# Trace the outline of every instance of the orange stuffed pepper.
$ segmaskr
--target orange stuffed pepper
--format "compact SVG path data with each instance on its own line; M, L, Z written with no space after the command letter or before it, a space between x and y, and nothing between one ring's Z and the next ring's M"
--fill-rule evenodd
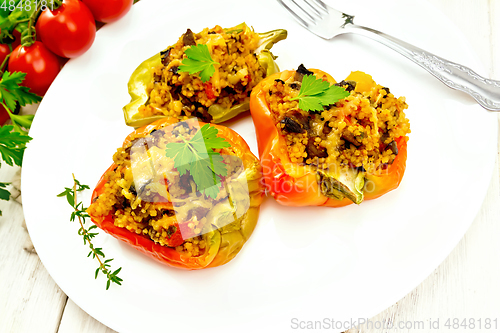
M194 119L183 121L172 117L168 117L136 130L129 135L113 157L114 162L101 178L92 194L92 202L87 211L93 221L98 227L142 252L170 266L192 270L222 265L234 258L251 235L256 225L264 192L261 180L261 167L259 161L251 152L245 141L231 129L218 125L201 123Z
M250 100L251 112L255 126L265 185L272 196L281 204L291 206L320 206L339 207L376 198L398 187L405 171L407 152L407 135L410 131L409 122L403 111L408 108L404 97L396 98L389 89L376 84L370 75L360 72L352 72L344 81L337 83L329 74L317 69L306 69L302 64L297 71L285 71L272 75L261 82L253 89Z

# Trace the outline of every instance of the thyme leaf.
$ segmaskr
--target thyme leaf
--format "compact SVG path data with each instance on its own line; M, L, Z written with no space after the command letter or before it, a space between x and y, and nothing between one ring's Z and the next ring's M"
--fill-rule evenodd
M111 266L108 264L114 259L108 259L103 261L105 255L102 250L102 248L95 247L91 240L99 234L91 231L97 228L97 226L93 225L86 229L85 226L86 219L90 217L86 211L88 209L84 207L82 202L78 202L77 197L77 193L91 188L87 185L82 184L73 176L74 183L72 188L65 187L65 190L57 195L57 197L66 197L67 201L74 210L71 215L70 220L71 222L78 220L80 227L78 233L83 239L83 244L89 246L90 251L87 257L91 257L100 263L95 272L95 278L97 279L99 272L105 275L107 278L106 290L108 290L112 282L121 286L122 279L118 275L122 268L121 267L114 271L111 270Z

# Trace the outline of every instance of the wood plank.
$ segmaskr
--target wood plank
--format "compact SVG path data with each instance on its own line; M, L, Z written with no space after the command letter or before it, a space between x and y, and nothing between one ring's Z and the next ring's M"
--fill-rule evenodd
M51 333L56 332L67 297L59 288L51 278L35 253L24 250L24 246L29 236L26 230L22 225L24 218L21 205L14 200L9 201L0 201L0 208L3 212L3 217L0 218L0 310L0 332L10 333L15 332L46 332ZM3 164L0 170L0 178L4 181L10 181L18 168L10 168Z
M62 318L58 332L59 333L91 332L94 333L115 333L115 331L105 326L90 316L82 310L72 301L68 299Z

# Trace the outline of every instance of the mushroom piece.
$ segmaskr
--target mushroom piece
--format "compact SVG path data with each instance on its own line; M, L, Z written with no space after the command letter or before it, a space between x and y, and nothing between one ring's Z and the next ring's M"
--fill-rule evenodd
M304 65L302 64L301 64L296 71L294 78L295 81L302 82L303 76L306 75L314 75L314 73L306 69Z
M183 44L186 46L192 46L196 45L194 33L189 29L188 28L186 32L183 36Z

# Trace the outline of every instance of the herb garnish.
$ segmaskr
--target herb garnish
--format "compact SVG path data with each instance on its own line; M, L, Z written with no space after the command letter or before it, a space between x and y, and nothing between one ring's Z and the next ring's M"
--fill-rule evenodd
M26 147L26 143L30 141L32 138L28 136L26 132L22 131L15 131L14 126L10 125L5 125L0 127L0 154L4 162L11 166L16 165L21 166L24 151ZM11 183L0 183L0 200L10 200L10 192L5 188ZM0 216L2 216L2 212L0 209Z
M77 193L85 190L86 189L90 189L88 185L81 184L73 175L74 184L72 188L64 188L66 190L56 196L61 197L65 197L74 210L71 215L70 221L73 222L77 217L80 224L80 229L78 230L78 234L83 237L84 245L88 244L90 251L87 257L91 256L99 261L99 266L95 272L96 280L100 271L107 277L106 291L109 289L111 282L121 285L122 279L118 277L118 273L121 271L121 267L112 272L109 263L114 259L108 259L102 262L101 257L106 258L101 248L96 248L92 243L91 239L99 234L91 231L97 228L95 224L86 229L85 229L84 225L86 221L85 219L90 217L86 211L88 209L83 207L83 203L77 201Z
M10 125L6 125L1 127L0 128L0 153L3 159L7 164L11 166L16 165L21 166L23 154L27 142L33 139L23 132L18 132L14 131L14 126Z
M32 115L21 115L13 114L17 107L24 106L31 103L39 102L42 98L30 92L28 88L20 86L26 75L25 73L17 72L12 73L4 71L0 80L0 104L8 114L12 122L12 125L5 125L0 127L0 154L3 160L10 166L16 165L21 166L24 152L26 145L32 138L28 135L27 131L31 126L34 116ZM10 200L10 192L4 188L10 183L1 183L0 196L0 200ZM0 209L0 216L3 214Z
M197 190L209 197L215 199L220 191L219 186L213 186L221 183L221 177L227 176L227 169L220 154L213 150L216 149L230 147L230 144L223 138L217 136L219 130L205 123L190 140L181 139L185 142L177 143L170 142L166 146L166 156L173 159L175 168L179 171L180 176L184 175L188 170L197 187Z
M36 103L41 101L41 97L29 91L30 89L21 85L21 84L27 74L20 72L15 72L11 73L7 71L4 72L0 81L0 103L7 111L13 124L15 132L24 132L21 128L29 129L33 121L34 115L16 115L11 112L16 109L17 104L22 107L28 104Z
M301 88L297 97L291 98L291 100L299 100L299 108L305 111L322 111L324 106L332 105L338 101L350 95L344 88L332 85L328 82L321 79L317 79L314 75L305 75L303 78Z
M0 83L0 94L2 103L5 103L10 110L15 110L17 101L21 106L23 106L41 101L41 97L29 91L30 89L21 85L22 81L26 78L26 73L20 72L15 72L11 73L7 71L3 73Z
M5 200L9 200L10 198L11 193L7 190L5 188L11 183L0 183L0 199ZM2 212L0 210L0 216L2 216Z
M196 73L200 73L200 77L203 83L209 80L215 72L214 64L219 64L213 60L208 49L207 45L203 44L199 44L197 45L193 45L186 49L185 53L187 58L183 59L182 63L178 69L181 72L188 72L190 75Z

